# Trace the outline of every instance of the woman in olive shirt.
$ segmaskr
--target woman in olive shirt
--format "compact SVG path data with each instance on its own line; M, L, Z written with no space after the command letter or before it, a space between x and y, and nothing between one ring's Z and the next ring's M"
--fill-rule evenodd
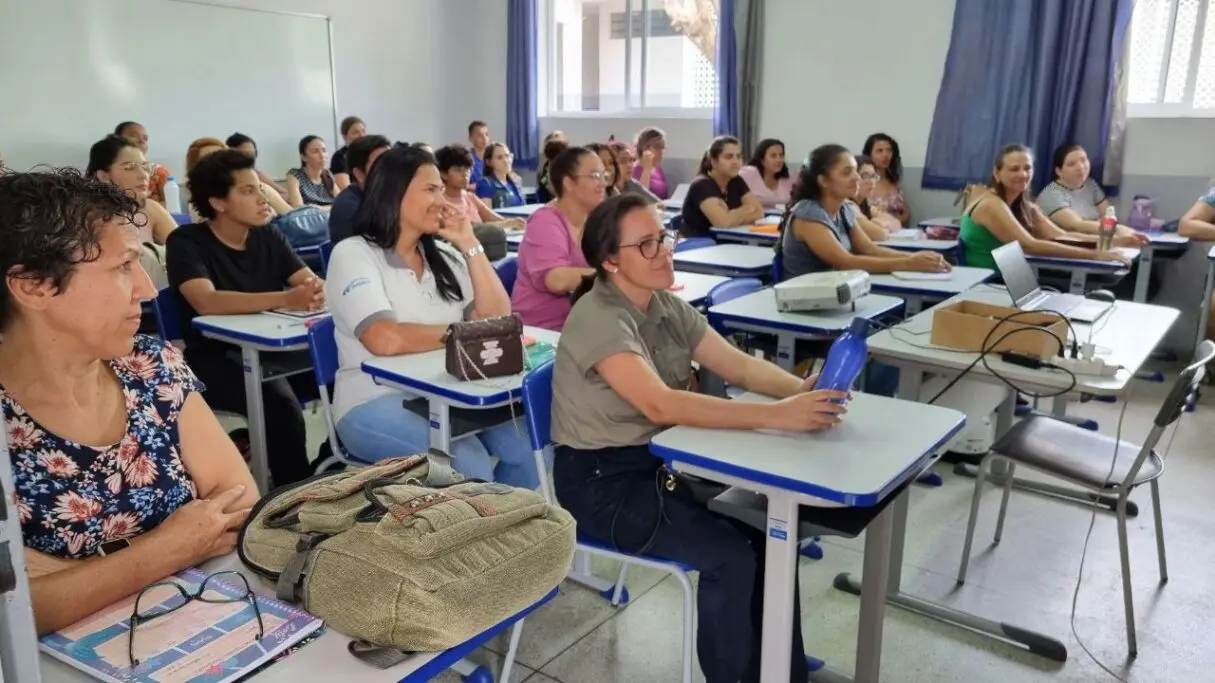
M644 197L628 194L609 198L590 213L580 245L595 273L578 291L556 355L553 386L553 436L556 447L554 478L558 500L576 519L581 533L629 552L642 552L687 564L698 571L698 658L707 683L758 681L763 588L764 540L763 533L710 512L705 505L656 486L661 462L648 452L648 439L670 425L731 429L817 430L837 425L845 408L830 400L847 398L842 392L810 391L815 378L804 380L738 350L709 328L704 317L668 290L673 283L672 238L665 232L651 204ZM690 392L693 360L730 383L780 399L771 403L744 403ZM808 680L797 611L795 606L791 681Z

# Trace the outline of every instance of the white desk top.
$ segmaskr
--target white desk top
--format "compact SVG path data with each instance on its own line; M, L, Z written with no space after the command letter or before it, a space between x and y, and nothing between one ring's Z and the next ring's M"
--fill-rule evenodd
M714 322L735 322L752 325L775 331L783 331L806 335L837 335L848 329L854 317L863 317L871 320L898 309L904 304L898 297L870 294L859 299L854 310L850 308L798 313L777 311L773 289L769 287L710 308L708 312L710 320Z
M523 240L524 232L523 230L516 230L506 232L506 238L507 244L513 246L517 249Z
M1104 261L1093 259L1079 259L1045 256L1040 256L1025 254L1027 261L1032 265L1049 268L1057 268L1063 270L1083 270L1087 272L1115 272L1124 270L1128 267L1117 261ZM1132 262L1139 258L1140 250L1136 248L1115 247L1113 248L1129 257Z
M192 324L195 328L208 337L243 346L282 348L307 344L306 321L264 313L255 314L199 316L193 319Z
M773 244L778 240L780 236L778 232L763 232L753 231L750 226L742 226L744 227L724 228L712 228L710 233L716 237L725 236L757 243Z
M320 678L336 681L357 681L361 683L420 683L434 678L498 633L505 631L516 619L512 618L451 649L436 653L417 653L398 665L383 670L372 667L354 658L347 650L350 638L329 628L318 638L282 660L274 663L251 679L257 683L299 683ZM44 683L92 683L95 679L43 653L40 660ZM274 587L241 565L236 554L203 565L203 571L239 570L248 578L251 587L259 595L274 597ZM550 600L558 593L555 588L550 594L517 616L524 616Z
M919 221L917 225L921 228L936 227L951 227L956 228L960 227L961 219L960 215L952 217L945 217L933 218Z
M661 432L651 440L651 452L669 463L684 463L855 507L875 506L893 490L924 467L934 454L960 430L966 420L963 414L947 408L859 393L856 393L840 426L817 432L755 431L676 427ZM771 399L749 393L734 400L767 401Z
M945 253L953 252L957 248L958 240L925 239L890 239L876 244L880 246L900 251L931 251Z
M768 247L739 244L719 244L717 245L675 253L673 257L676 270L694 270L722 275L763 277L769 275L775 251Z
M1124 368L1112 377L1077 375L1076 390L1106 395L1121 393L1179 316L1176 309L1118 300L1113 309L1093 325L1072 322L1083 343L1091 337L1099 357ZM887 362L903 362L958 371L966 369L978 354L930 346L930 334L934 309L928 309L900 325L868 337L869 355ZM994 353L986 358L993 369L1014 382L1056 390L1068 387L1072 382L1066 372L1056 370L1035 370L1005 363ZM963 300L971 300L1012 307L1007 291L980 286L950 299L939 306ZM971 372L978 375L991 376L980 362Z
M662 200L661 204L666 210L677 213L682 212L684 197L677 198L673 198ZM783 212L783 208L768 208L764 210L766 216L780 216Z
M536 211L546 205L537 203L538 204L528 204L512 207L501 207L494 212L505 217L530 217Z
M994 276L994 271L982 268L955 266L949 274L951 278L940 280L919 280L901 279L891 274L876 274L870 276L872 291L883 294L948 297L965 291L985 282Z
M1150 232L1148 235L1150 245L1156 248L1171 246L1182 246L1186 245L1190 242L1190 238L1176 233L1156 232Z
M523 374L485 380L461 381L446 372L445 349L439 349L423 353L373 358L361 364L363 371L373 377L377 384L393 387L414 393L440 398L454 405L490 407L506 403L519 396ZM527 326L524 333L538 341L556 344L560 336L558 332Z
M675 285L682 285L682 289L671 292L693 306L697 306L703 303L709 292L716 285L731 279L723 276L679 271L675 271Z

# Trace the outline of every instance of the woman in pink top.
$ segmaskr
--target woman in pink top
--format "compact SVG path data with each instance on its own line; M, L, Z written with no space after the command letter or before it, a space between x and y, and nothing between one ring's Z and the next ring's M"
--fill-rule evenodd
M441 148L434 153L444 186L444 194L448 202L458 208L462 209L472 224L494 223L509 229L521 229L526 225L522 218L506 219L495 212L473 193L467 190L472 164L472 156L466 147L459 145L450 145Z
M666 145L666 135L662 130L654 127L646 127L637 135L636 150L638 157L637 164L633 169L633 177L644 187L648 189L660 199L667 199L670 195L670 190L661 165Z
M580 247L583 229L588 215L605 197L606 175L603 163L598 155L583 147L569 147L557 155L549 165L550 183L556 195L555 202L536 211L529 219L518 253L518 271L512 294L512 310L521 316L525 324L560 331L571 309L570 295L582 281L583 276L593 274Z
M790 201L793 182L785 160L785 146L779 139L764 139L758 144L750 161L740 170L739 175L747 184L752 194L756 196L766 209L785 207Z

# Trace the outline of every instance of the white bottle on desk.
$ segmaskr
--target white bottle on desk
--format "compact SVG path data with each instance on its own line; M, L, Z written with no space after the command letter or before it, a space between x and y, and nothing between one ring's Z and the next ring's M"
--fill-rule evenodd
M170 176L167 180L163 189L165 207L172 213L177 214L182 213L182 206L180 189L175 180L175 177Z

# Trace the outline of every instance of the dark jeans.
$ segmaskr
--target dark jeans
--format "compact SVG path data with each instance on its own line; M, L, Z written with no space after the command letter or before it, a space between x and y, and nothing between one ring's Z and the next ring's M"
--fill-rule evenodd
M666 493L660 516L655 475L660 463L645 446L621 447L587 451L557 446L553 477L559 501L577 521L579 532L606 544L614 542L623 550L637 549L653 536L653 544L646 554L687 564L699 572L697 603L697 657L707 683L759 682L765 548L764 533L709 511L704 505ZM798 594L795 590L790 681L804 683L808 676L802 640Z
M276 487L303 480L312 474L307 451L307 438L301 403L315 399L319 394L314 376L310 371L262 383L263 407L267 456L271 477ZM206 387L204 397L211 408L248 416L242 364L238 351L196 353L192 354L187 350L187 363ZM261 353L263 373L268 375L290 370L312 367L307 352Z

